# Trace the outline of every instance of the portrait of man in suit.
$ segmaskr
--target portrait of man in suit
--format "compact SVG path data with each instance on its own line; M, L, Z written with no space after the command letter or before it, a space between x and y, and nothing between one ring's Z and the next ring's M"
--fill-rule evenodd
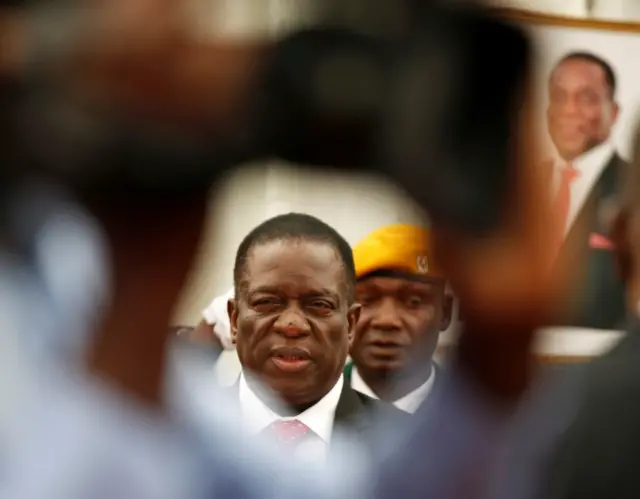
M355 270L350 246L336 231L323 222L309 215L289 214L270 219L253 230L238 247L234 270L235 298L229 301L229 314L232 334L243 371L238 381L231 389L237 391L241 420L249 433L273 439L295 454L314 459L323 459L337 429L366 438L366 431L377 417L396 412L401 418L404 413L354 391L344 380L343 371L361 307L355 302ZM262 384L276 394L283 404L274 404L261 388Z
M617 152L612 140L612 132L620 111L616 98L617 80L613 67L603 58L591 52L581 51L567 53L553 67L548 80L548 106L546 112L548 132L555 149L555 154L548 162L555 194L554 205L557 226L553 227L553 237L558 240L560 252L559 262L581 255L586 266L567 301L567 312L562 321L565 325L603 329L616 329L621 326L625 315L621 284L618 280L611 255L612 244L609 240L608 212L615 201L620 177L627 165Z

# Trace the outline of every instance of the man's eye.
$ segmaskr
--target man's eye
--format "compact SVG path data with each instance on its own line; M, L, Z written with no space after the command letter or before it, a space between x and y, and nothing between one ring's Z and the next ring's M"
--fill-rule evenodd
M274 298L264 298L256 300L252 303L253 308L258 307L259 307L263 308L276 305L278 304L278 300Z
M580 99L582 103L590 105L596 104L600 101L599 100L597 95L593 93L587 93L581 95Z
M333 305L329 302L322 300L315 300L310 303L311 306L315 308L332 309Z
M407 298L406 302L409 306L416 307L423 305L425 303L425 299L421 296L415 295Z

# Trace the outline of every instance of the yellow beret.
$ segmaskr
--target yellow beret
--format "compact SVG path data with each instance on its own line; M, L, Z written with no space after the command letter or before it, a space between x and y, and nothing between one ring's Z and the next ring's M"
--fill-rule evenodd
M353 254L357 277L359 278L373 272L381 270L392 270L413 273L428 276L442 277L441 273L434 267L431 256L429 234L426 229L408 224L395 224L380 228L371 233L358 243L353 249Z

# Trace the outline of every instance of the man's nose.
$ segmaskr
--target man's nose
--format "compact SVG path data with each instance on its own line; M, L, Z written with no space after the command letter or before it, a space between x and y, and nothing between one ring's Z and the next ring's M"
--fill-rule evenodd
M402 322L399 308L395 300L391 298L386 298L380 301L371 321L371 326L378 329L385 330L394 330L402 328Z
M580 109L579 104L575 98L567 98L561 107L561 111L565 114L575 114L579 113Z
M302 311L297 307L289 307L279 316L274 325L274 330L278 333L284 336L293 338L308 335L310 332L309 324Z

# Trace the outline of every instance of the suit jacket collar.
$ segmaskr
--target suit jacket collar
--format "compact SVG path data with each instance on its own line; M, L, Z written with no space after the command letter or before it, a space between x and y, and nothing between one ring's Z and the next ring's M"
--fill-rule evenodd
M614 197L617 193L619 189L619 179L626 162L619 156L615 153L603 169L586 199L572 227L567 235L566 241L570 241L573 238L577 237L582 238L582 233L585 229L600 232L607 232L606 227L601 227L602 221L599 216L599 204L603 201Z
M588 240L592 232L608 235L608 228L603 226L603 221L599 215L603 201L614 197L618 188L618 180L622 169L626 163L615 153L594 185L566 237L557 263L562 268L567 265L566 258L573 260L578 255L585 255L584 251L588 250Z
M369 418L363 416L366 409L364 400L356 391L352 389L349 382L346 379L336 408L334 425L338 428L352 432L356 434L365 431L369 426Z

